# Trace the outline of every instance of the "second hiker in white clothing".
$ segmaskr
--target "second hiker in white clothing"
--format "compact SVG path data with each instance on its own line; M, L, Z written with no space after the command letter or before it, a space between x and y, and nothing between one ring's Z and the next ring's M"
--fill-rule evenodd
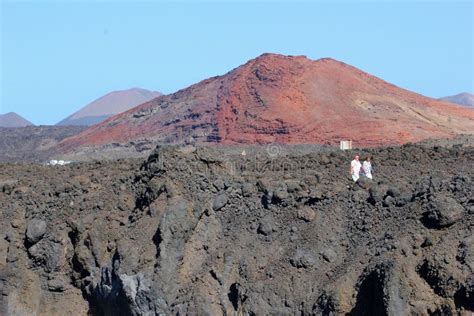
M372 171L371 160L370 156L367 156L367 157L363 163L362 168L364 173L367 178L372 179Z

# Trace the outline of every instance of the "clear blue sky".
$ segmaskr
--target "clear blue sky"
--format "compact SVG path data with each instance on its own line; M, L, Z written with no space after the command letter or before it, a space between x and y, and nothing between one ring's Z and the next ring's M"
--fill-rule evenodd
M473 2L438 1L394 2L277 2L181 2L85 1L68 3L64 1L15 1L1 0L1 86L0 113L14 111L37 124L54 124L98 97L110 91L138 87L170 93L211 76L222 74L265 52L307 56L313 59L330 57L346 62L404 88L432 97L439 97L474 90L473 37Z

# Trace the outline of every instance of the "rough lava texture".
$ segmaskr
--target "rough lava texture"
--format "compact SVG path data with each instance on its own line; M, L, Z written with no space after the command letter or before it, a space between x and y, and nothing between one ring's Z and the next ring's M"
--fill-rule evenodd
M303 56L285 56L273 54L264 54L222 76L210 78L173 94L160 97L131 110L113 117L63 142L59 147L62 152L74 151L80 148L115 143L125 143L131 140L147 139L160 143L191 141L199 143L246 144L263 143L285 143L290 144L307 143L334 144L343 139L352 139L355 146L370 146L407 143L429 138L451 137L459 133L474 134L474 112L469 109L429 98L397 87L347 64L328 58L313 61Z
M374 181L362 178L357 185L348 179L348 165L354 153L321 148L308 151L288 151L284 148L257 147L243 155L216 147L159 147L145 160L98 161L55 167L27 164L1 165L0 173L0 315L233 315L471 315L474 311L474 198L474 148L466 146L405 146L369 149L359 153L373 155Z

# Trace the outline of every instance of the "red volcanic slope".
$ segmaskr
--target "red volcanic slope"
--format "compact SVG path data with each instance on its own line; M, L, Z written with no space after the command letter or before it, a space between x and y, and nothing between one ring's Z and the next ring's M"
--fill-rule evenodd
M271 54L265 54L221 76L210 78L173 94L157 98L90 128L78 135L64 141L61 145L63 150L71 150L78 146L90 146L145 138L166 142L174 142L192 137L198 141L229 144L246 143L317 143L334 144L343 139L351 139L359 146L372 146L386 144L398 144L439 137L449 137L459 133L474 133L474 111L439 101L402 89L344 63L328 58L313 61L303 56L294 57Z

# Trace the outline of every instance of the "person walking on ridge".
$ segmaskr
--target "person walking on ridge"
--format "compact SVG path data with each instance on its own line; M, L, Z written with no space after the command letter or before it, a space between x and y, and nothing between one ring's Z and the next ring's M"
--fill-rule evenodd
M372 179L372 172L371 159L368 155L363 163L362 168L364 173L367 178Z
M355 159L351 161L350 174L354 182L357 182L359 178L359 175L361 167L362 166L359 160L359 155L357 155L353 158Z

